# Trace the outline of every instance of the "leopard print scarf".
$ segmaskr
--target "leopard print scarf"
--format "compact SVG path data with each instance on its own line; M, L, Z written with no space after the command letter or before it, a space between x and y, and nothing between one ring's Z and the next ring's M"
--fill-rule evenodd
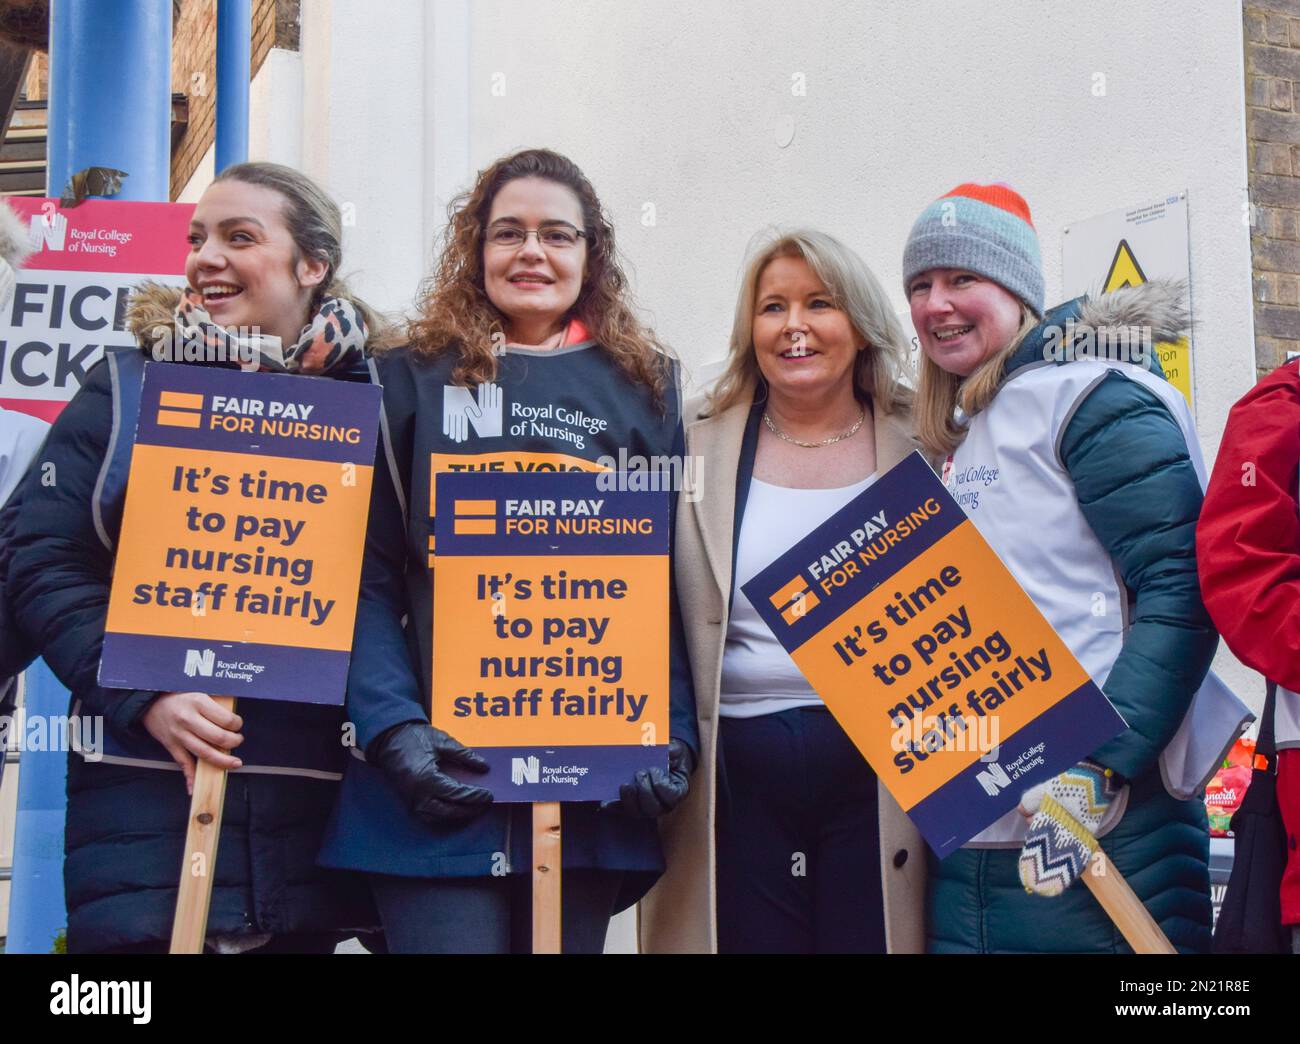
M367 329L363 318L351 301L327 295L294 343L286 347L277 336L226 329L213 322L197 292L186 289L174 313L181 343L199 341L212 351L213 357L228 360L233 365L256 362L257 370L268 372L317 375L352 366L364 357Z

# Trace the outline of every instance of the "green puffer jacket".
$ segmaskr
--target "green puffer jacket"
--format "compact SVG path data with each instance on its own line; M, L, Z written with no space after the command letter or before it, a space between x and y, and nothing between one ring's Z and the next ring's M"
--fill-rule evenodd
M1128 804L1119 822L1102 837L1102 848L1180 952L1208 952L1211 939L1207 818L1202 800L1178 800L1165 791L1158 760L1207 673L1218 638L1200 597L1195 556L1195 527L1204 495L1180 425L1160 398L1119 367L1099 379L1066 422L1056 453L1074 487L1080 513L1113 563L1129 599L1128 629L1102 689L1130 726L1091 755L1129 780ZM1123 938L1081 881L1055 899L1026 893L1018 874L1019 848L965 848L938 862L931 854L927 911L929 949L935 952L1129 952ZM1077 365L1044 350L1070 319L1077 333L1097 310L1093 302L1079 300L1050 312L1008 363L1005 382L1054 360L1058 366ZM1177 304L1178 289L1156 284L1124 292L1124 322L1154 329L1153 341L1173 340L1185 325L1185 313ZM1163 376L1154 352L1147 352L1147 369ZM1026 537L1033 531L1032 505L1026 505Z

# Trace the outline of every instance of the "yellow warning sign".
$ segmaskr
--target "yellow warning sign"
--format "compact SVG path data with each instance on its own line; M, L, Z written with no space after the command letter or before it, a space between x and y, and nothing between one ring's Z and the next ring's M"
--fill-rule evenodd
M1103 285L1103 293L1108 293L1121 288L1143 284L1147 280L1127 240L1121 238Z
M1062 289L1067 299L1106 293L1157 281L1179 281L1191 286L1187 192L1182 190L1065 225L1062 246ZM1193 411L1196 380L1194 372L1193 334L1189 330L1186 337L1172 342L1152 344L1152 350L1169 382L1181 392Z
M1153 345L1166 379L1182 393L1190 406L1192 401L1189 339L1185 336L1173 342L1160 342ZM1120 239L1103 284L1103 293L1109 293L1116 290L1145 283L1147 278L1132 248L1126 239Z

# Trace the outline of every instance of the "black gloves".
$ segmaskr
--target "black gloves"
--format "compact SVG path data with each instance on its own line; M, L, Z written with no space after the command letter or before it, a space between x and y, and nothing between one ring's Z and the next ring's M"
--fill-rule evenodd
M484 811L494 798L487 789L462 783L444 773L439 764L453 764L478 772L487 772L488 766L482 757L441 730L426 723L413 721L394 726L372 741L366 759L379 767L404 800L410 812L433 827L472 818Z
M466 820L481 814L493 800L490 790L460 782L441 771L440 763L453 764L481 773L489 769L483 758L441 730L423 722L406 722L389 729L371 743L366 759L380 768L405 801L410 812L433 827ZM673 810L689 792L689 777L695 766L695 756L689 747L678 739L670 739L668 746L669 770L655 769L638 771L633 781L621 786L619 800L602 802L602 809L618 808L634 818L656 818Z
M690 748L679 739L670 739L668 746L669 767L666 773L660 768L637 771L633 781L620 786L620 800L603 802L602 809L620 808L625 814L638 818L656 818L672 811L686 796L689 790L689 778L695 767L695 757Z

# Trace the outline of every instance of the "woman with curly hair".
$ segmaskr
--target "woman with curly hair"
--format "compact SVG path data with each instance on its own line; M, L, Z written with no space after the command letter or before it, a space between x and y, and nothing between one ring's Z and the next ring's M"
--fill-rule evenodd
M571 160L548 150L528 150L505 157L481 172L472 190L452 201L440 262L422 292L406 343L379 356L376 377L384 387L385 466L377 467L348 695L360 755L350 764L321 857L324 865L367 872L392 952L511 952L529 948L529 805L493 805L489 790L459 781L443 769L485 771L483 758L431 724L434 491L435 474L450 469L599 471L621 451L647 459L681 456L683 444L677 368L668 353L634 316L610 224L589 181ZM639 772L608 810L595 803L565 804L563 945L566 952L601 952L610 915L639 899L664 869L655 820L683 799L698 747L692 684L675 605L671 623L669 771Z

